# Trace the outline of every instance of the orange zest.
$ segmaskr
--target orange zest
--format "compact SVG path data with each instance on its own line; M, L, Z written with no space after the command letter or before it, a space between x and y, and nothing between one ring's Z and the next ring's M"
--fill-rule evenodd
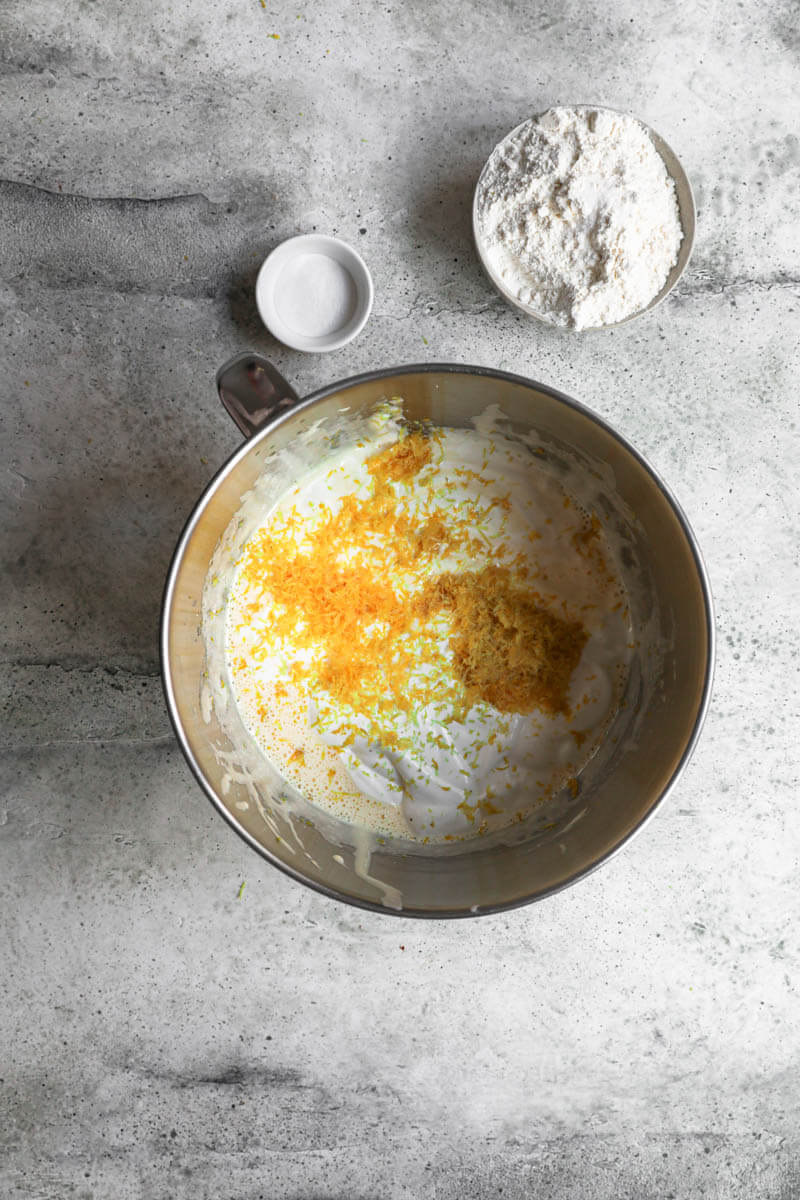
M269 599L269 634L255 657L270 655L275 637L306 654L289 662L285 682L325 693L369 722L370 736L390 746L398 742L391 723L398 712L409 715L433 701L447 705L456 717L481 700L504 712L566 713L570 679L588 636L582 626L553 614L525 581L528 569L520 562L515 569L491 563L475 571L441 572L438 561L454 551L481 548L484 562L488 554L475 529L476 517L498 505L507 511L509 500L483 500L483 508L452 512L445 506L423 519L413 514L406 485L432 463L433 439L414 431L366 461L371 490L367 496L345 495L336 511L321 504L315 521L300 527L294 510L271 522L246 545L241 574L255 598L249 608L254 613ZM353 726L350 737L364 731Z

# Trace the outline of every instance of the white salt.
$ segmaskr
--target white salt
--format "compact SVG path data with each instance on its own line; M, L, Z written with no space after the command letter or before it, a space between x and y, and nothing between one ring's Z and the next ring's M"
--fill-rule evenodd
M344 328L354 315L357 302L356 284L346 266L325 254L317 253L305 253L289 259L277 279L274 290L275 308L280 319L293 331L309 337L326 337Z

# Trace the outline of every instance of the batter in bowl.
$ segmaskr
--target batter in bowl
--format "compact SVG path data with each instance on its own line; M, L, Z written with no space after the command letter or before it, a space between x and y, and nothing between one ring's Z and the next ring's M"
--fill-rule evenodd
M524 819L535 807L575 781L609 726L624 686L631 636L627 600L601 525L532 450L488 426L483 430L409 428L383 419L359 443L331 456L303 476L272 506L231 565L225 593L225 675L242 721L261 753L314 805L373 833L425 842L452 841L485 834Z

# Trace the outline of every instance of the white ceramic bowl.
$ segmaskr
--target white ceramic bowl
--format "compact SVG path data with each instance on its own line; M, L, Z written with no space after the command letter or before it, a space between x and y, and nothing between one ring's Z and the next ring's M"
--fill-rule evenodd
M257 307L262 320L274 337L293 349L317 353L338 349L348 343L361 332L371 312L374 292L370 272L360 255L346 243L330 236L313 234L294 237L278 245L264 261L257 277L255 293Z
M478 201L484 178L492 155L487 159L477 183L473 200L473 234L479 258L485 273L499 294L513 307L554 329L571 333L579 333L619 327L654 309L669 295L686 269L693 249L696 223L696 210L691 184L678 158L666 142L644 122L633 114L597 105L558 105L581 111L588 110L632 117L643 126L664 163L667 172L674 182L683 234L677 260L661 289L647 305L617 322L598 326L587 326L581 329L556 324L550 318L524 303L511 293L502 280L493 270L488 260L479 218ZM492 153L510 139L516 136L525 125L545 114L541 112L528 118L513 129L496 145Z

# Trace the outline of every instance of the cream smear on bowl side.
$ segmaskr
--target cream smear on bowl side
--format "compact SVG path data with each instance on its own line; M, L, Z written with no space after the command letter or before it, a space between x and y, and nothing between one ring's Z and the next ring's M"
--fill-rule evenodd
M363 834L428 843L457 841L494 832L519 821L576 778L598 747L620 700L629 660L631 635L627 599L597 521L528 448L503 436L493 410L471 430L438 429L408 434L389 407L357 443L328 456L258 513L258 486L243 507L246 535L235 538L227 560L216 564L216 616L224 616L224 648L218 620L207 703L225 705L230 694L255 751L317 808L348 824L361 848L359 874L368 879ZM557 668L527 661L531 634L549 641Z

